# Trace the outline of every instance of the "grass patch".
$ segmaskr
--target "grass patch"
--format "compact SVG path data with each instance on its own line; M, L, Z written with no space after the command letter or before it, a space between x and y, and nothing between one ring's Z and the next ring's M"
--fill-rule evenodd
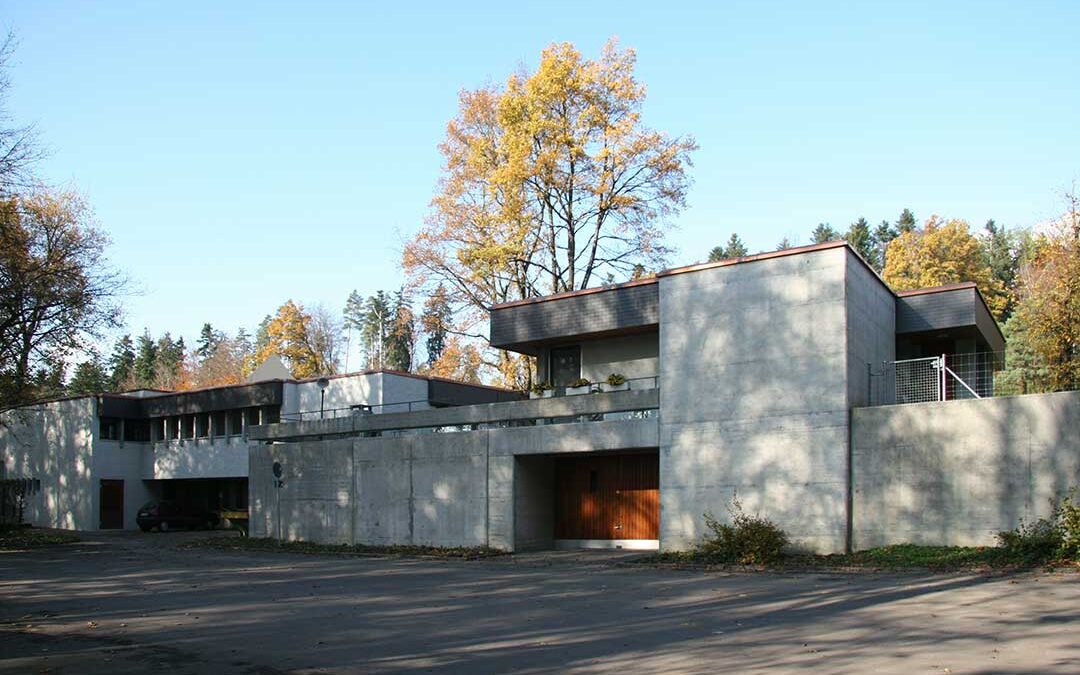
M1068 561L1038 561L1019 556L1002 547L956 547L901 544L868 549L850 554L821 555L791 554L783 556L779 561L767 566L741 567L746 569L901 570L953 571L1047 567L1075 567L1077 563ZM677 564L700 566L724 566L725 562L701 551L675 551L659 553L636 559L632 562L650 564Z
M21 550L77 542L81 540L75 533L62 530L26 527L5 527L0 529L0 550Z
M413 556L469 560L488 558L506 555L505 551L484 547L442 547L399 545L389 546L335 544L321 544L303 541L288 541L280 542L274 539L242 537L209 537L182 543L177 548L184 549L208 549L226 551L286 552L314 555L387 556L415 557Z

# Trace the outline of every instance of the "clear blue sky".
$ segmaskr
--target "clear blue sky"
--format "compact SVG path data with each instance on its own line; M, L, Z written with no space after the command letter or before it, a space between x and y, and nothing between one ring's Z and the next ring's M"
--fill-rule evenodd
M365 295L401 284L398 250L423 220L441 166L436 147L456 109L457 91L503 80L517 65L536 66L541 48L554 41L571 41L592 58L611 34L638 51L638 78L649 87L644 120L652 127L698 139L690 201L670 239L680 249L672 264L692 263L737 231L753 251L772 248L784 235L806 242L813 225L826 220L840 230L857 217L894 220L905 206L922 219L934 212L980 225L989 217L1011 226L1028 226L1060 211L1059 192L1080 177L1079 2L855 3L500 3L210 3L31 2L0 0L0 25L18 33L9 105L18 122L35 122L52 153L41 171L53 183L72 183L86 194L113 242L110 258L144 289L128 302L128 330L195 336L204 320L229 331L254 325L288 298L340 308L352 288Z

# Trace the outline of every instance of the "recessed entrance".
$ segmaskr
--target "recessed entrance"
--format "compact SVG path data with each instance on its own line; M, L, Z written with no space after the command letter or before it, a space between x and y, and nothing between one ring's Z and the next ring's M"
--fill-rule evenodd
M99 506L100 515L99 526L102 529L124 529L124 480L114 480L100 479Z
M555 457L554 464L555 518L554 535L556 548L629 548L658 549L659 529L659 463L657 451Z

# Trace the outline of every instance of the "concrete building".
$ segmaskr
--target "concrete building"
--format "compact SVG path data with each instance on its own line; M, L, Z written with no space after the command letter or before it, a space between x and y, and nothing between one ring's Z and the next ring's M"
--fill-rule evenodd
M0 424L0 477L25 479L32 485L25 512L26 521L37 525L83 530L136 528L136 510L151 499L168 499L212 510L244 511L248 506L249 432L259 424L356 415L376 417L389 412L416 411L449 406L497 401L517 397L513 392L388 371L375 371L316 379L270 379L238 385L179 392L148 390L57 400L4 412ZM277 374L271 367L254 372L253 380L262 373Z
M707 510L722 517L735 494L747 511L764 513L788 531L796 545L819 552L841 552L853 542L852 410L870 404L876 369L897 359L956 352L993 353L1003 350L1003 337L973 283L895 294L847 243L836 242L665 271L654 278L494 306L490 311L491 345L537 357L539 378L550 382L554 397L388 415L267 425L251 433L252 534L323 541L388 544L483 545L512 550L588 546L684 549L701 540ZM268 471L275 462L286 469L285 487L275 488Z

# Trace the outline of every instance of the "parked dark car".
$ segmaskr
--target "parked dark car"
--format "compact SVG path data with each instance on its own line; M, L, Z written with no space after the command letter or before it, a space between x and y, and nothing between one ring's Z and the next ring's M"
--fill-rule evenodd
M218 524L219 518L218 514L201 508L182 505L176 502L165 500L147 503L138 510L136 521L142 531L148 532L155 528L162 532L181 527L190 529L199 528L213 528Z

